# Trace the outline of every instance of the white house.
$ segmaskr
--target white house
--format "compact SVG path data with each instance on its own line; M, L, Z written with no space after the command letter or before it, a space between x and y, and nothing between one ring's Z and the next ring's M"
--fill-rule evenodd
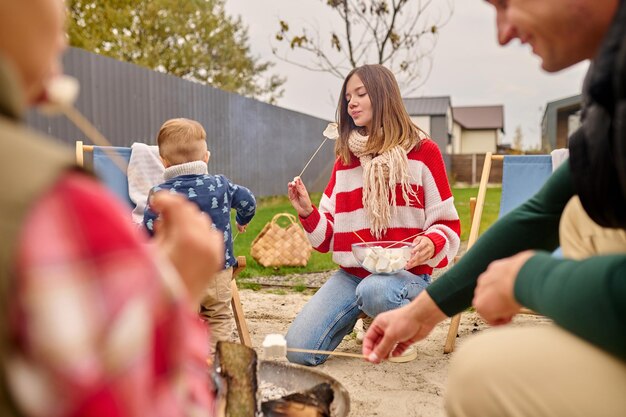
M452 109L454 121L452 140L452 154L472 154L476 153L480 154L490 152L496 153L498 147L501 143L504 130L504 107L501 105L493 105L491 106L475 106L455 107Z

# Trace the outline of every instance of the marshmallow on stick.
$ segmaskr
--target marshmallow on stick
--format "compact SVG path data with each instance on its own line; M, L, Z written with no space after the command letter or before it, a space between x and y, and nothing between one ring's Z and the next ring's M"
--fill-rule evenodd
M52 79L46 87L44 95L43 101L39 107L44 114L55 115L63 112L63 108L69 107L73 105L77 98L80 90L80 86L78 81L76 78L66 75L59 75Z
M51 116L63 114L73 123L95 144L104 147L105 151L111 160L125 173L127 168L127 163L115 152L109 149L112 145L93 125L90 121L86 118L73 106L78 96L80 88L78 80L73 77L66 75L59 75L52 79L48 84L45 89L39 109L43 113Z
M262 345L263 349L263 356L265 360L280 358L285 358L288 352L294 352L318 354L333 355L356 358L362 359L366 358L361 354L349 352L344 352L320 350L315 350L299 348L288 348L286 340L281 334L270 334L265 337Z
M295 177L291 183L294 185L298 178L300 178L310 163L319 151L323 145L328 139L335 140L339 137L338 124L333 122L328 124L326 128L323 132L324 140L318 147L317 149L306 164L299 175Z
M286 357L287 351L287 344L286 340L283 335L279 334L268 334L265 338L262 344L263 350L263 354L265 359L276 358L282 358Z

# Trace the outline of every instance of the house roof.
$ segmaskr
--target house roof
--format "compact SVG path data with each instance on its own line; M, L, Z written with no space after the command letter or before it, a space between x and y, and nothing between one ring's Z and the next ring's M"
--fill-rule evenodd
M500 129L504 131L504 105L494 105L492 106L477 106L455 107L453 109L453 116L455 121L465 129Z
M582 105L582 95L578 94L549 102L547 103L542 119L545 119L547 114L553 111L558 111L561 109L574 107L579 109Z
M446 115L451 105L451 101L450 96L442 96L440 97L426 97L404 98L403 99L406 109L410 116L431 115L429 116L442 115Z

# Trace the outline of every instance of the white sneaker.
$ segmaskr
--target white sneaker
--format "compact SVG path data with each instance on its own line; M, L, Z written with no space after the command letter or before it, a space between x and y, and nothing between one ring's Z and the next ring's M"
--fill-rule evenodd
M366 333L369 327L372 323L373 322L373 318L369 317L365 317L361 319L362 323L361 330L358 330L356 336L356 341L358 344L362 344Z
M414 345L410 345L400 356L392 357L391 355L388 359L389 362L398 363L403 363L412 361L416 359L417 357L417 350Z

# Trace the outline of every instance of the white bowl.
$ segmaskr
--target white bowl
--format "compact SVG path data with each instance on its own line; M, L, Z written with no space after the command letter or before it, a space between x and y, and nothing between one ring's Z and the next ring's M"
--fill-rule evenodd
M404 270L411 256L412 242L382 241L373 241L375 242L357 243L352 244L352 252L359 265L372 274L385 275L390 275L398 272Z

